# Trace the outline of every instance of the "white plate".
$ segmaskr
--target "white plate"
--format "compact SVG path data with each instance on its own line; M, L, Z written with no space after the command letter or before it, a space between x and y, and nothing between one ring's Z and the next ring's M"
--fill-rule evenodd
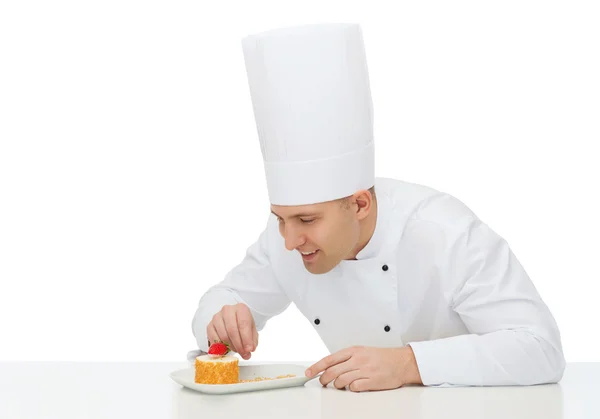
M269 380L245 383L227 384L199 384L194 382L195 374L195 368L193 367L174 371L169 375L175 382L187 388L205 393L214 394L225 394L292 387L302 386L312 379L305 376L306 366L294 364L267 364L245 365L240 364L239 369L239 379L244 380L262 377L273 378L284 375L295 374L295 377L281 378Z

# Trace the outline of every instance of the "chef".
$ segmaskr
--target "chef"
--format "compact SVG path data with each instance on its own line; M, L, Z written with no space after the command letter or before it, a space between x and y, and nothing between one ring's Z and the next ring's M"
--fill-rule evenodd
M320 374L320 383L354 391L385 390L409 385L446 386L530 385L560 381L566 364L556 321L507 243L457 198L422 185L375 177L372 98L361 30L356 24L315 24L271 30L245 37L242 42L247 75L264 166L271 212L264 228L241 262L201 297L191 325L200 351L207 352L209 342L223 340L246 360L258 346L258 334L269 320L294 303L319 335L331 353L305 371L310 378Z

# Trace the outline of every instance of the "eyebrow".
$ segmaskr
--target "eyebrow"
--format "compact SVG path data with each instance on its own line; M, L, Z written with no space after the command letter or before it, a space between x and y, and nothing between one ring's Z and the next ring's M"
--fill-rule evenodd
M291 216L289 217L292 218L309 217L316 216L317 216L321 213L299 213ZM282 217L281 217L277 214L271 210L271 213L280 218L284 218Z

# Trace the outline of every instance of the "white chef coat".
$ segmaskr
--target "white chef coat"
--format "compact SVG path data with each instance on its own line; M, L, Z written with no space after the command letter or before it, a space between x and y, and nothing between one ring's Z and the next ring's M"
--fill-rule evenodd
M565 365L560 335L556 322L508 244L458 199L430 188L397 180L376 178L377 220L374 235L355 260L344 260L327 274L315 275L306 270L297 251L286 251L275 216L271 217L259 238L248 250L243 261L232 269L221 282L209 289L201 299L191 325L200 350L207 351L206 326L223 305L242 302L250 308L260 332L270 318L282 312L293 302L313 326L331 353L351 346L398 347L409 344L414 352L423 384L429 386L530 385L560 381Z

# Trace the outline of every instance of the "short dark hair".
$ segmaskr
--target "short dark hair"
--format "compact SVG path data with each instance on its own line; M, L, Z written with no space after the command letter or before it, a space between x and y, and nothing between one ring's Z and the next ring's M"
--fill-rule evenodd
M371 186L373 187L369 188L369 192L370 192L374 200L376 199L375 186Z

